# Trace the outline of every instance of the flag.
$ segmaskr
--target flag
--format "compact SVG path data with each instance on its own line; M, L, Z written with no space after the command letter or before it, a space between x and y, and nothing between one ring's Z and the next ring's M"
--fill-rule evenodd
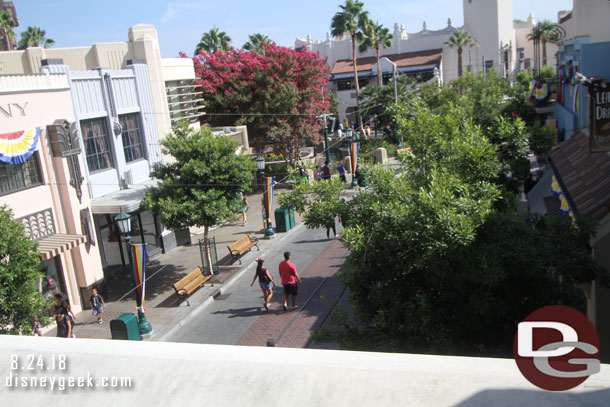
M562 191L555 176L555 175L552 176L551 191L554 196L560 196L562 193Z
M536 100L540 101L544 100L548 95L549 93L549 87L547 83L539 82L534 81L536 82L533 83L531 94Z
M359 142L354 142L356 143L352 143L350 154L352 175L353 174L354 174L356 170L356 168L358 164Z
M142 243L140 244L131 244L132 258L132 269L136 286L136 290L137 298L136 297L138 311L143 311L143 303L145 296L145 274L146 252L146 243Z
M265 209L266 211L268 221L271 216L271 211L273 204L273 197L274 191L275 177L265 177L264 184Z
M35 151L40 134L40 127L35 127L24 130L0 134L0 161L9 164L23 164Z

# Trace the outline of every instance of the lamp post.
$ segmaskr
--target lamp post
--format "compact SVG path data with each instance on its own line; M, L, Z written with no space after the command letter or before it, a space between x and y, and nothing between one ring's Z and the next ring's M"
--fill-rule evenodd
M393 62L387 58L381 58L384 60L388 63L392 65L393 71L394 94L394 104L398 103L397 92L397 67L396 63ZM397 147L401 147L402 145L402 137L399 131Z
M121 233L124 237L127 244L129 254L128 255L130 266L134 280L134 284L137 280L135 274L133 254L131 248L131 239L130 235L131 229L131 216L125 213L122 211L114 219ZM140 335L148 334L152 332L152 325L146 320L145 313L142 306L138 314L139 322L138 327ZM137 290L136 295L137 297Z
M346 136L348 141L350 154L350 163L352 171L352 181L351 185L352 187L356 187L358 185L356 179L355 173L356 169L356 165L353 161L354 158L352 152L353 133L353 129L349 128L348 128L346 132Z
M262 179L264 184L264 177L265 163L265 158L259 155L256 159L256 163L259 173L259 177L261 181ZM260 180L258 184L260 185Z

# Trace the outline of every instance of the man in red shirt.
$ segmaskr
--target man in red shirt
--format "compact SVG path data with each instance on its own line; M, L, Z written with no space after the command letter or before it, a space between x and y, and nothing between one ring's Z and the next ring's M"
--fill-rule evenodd
M282 284L284 289L284 299L283 308L285 312L287 309L287 305L288 295L292 296L292 308L295 309L296 296L298 292L297 280L300 285L301 279L297 272L296 267L292 262L290 262L291 253L288 251L284 253L285 261L282 261L279 265L279 271L281 279Z

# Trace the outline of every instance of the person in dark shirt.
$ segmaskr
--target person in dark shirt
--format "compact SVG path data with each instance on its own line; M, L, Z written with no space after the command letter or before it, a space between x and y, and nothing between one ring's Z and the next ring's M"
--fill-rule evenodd
M263 293L264 301L264 306L267 311L269 308L269 304L273 294L272 285L275 286L275 283L271 275L268 270L264 266L264 260L258 257L257 261L258 263L255 275L252 281L251 285L252 287L257 278L259 279L259 284L261 289Z
M328 161L326 161L324 166L322 169L322 179L329 180L331 179L331 169L329 165Z

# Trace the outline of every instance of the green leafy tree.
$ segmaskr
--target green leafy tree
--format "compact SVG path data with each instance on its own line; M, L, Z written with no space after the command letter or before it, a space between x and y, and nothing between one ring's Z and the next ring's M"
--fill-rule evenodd
M335 14L331 21L331 34L335 39L347 34L351 37L352 50L353 70L355 83L357 94L360 94L360 89L357 68L357 57L356 52L357 38L358 34L362 29L364 25L368 20L368 12L363 10L364 4L356 0L346 0L345 5L339 5L340 11ZM358 108L359 125L361 129L363 127L362 118L359 112L359 101L358 103L357 110Z
M269 37L260 33L255 33L250 35L249 36L249 40L244 44L242 48L249 51L264 52L265 45L273 42Z
M377 115L377 124L378 128L383 128L388 125L393 126L392 116L390 113L391 107L395 100L394 89L394 84L391 80L387 85L378 86L370 85L363 87L359 97L361 101L361 111L364 116L369 116ZM414 85L415 81L407 75L399 75L397 78L397 94L399 103L408 99L411 94L415 91Z
M214 53L220 51L227 51L232 49L231 43L231 39L224 31L220 31L218 27L214 27L208 31L202 34L200 41L197 45L195 51L194 56L198 55L202 51L208 53Z
M36 243L28 238L21 223L13 218L13 212L4 204L0 209L0 332L7 332L11 334L32 334L36 316L41 323L45 325L48 321L46 314L48 305L38 291L38 284L43 275L38 269L40 261Z
M11 50L11 39L15 39L15 34L12 28L16 27L16 23L12 18L7 12L2 10L0 13L0 31L4 37L6 42L6 50Z
M18 43L18 49L23 50L29 47L39 47L48 48L55 44L55 41L49 38L46 38L46 31L39 27L33 26L28 26L26 31L20 33L21 37Z
M392 41L393 37L388 28L377 22L369 21L364 21L362 29L359 33L358 31L359 50L362 54L371 48L375 49L376 55L378 75L378 86L382 87L382 73L380 65L380 52L381 48L388 48L392 46Z
M294 187L290 192L279 194L278 197L281 207L295 209L298 213L303 214L304 224L309 228L332 228L335 224L335 219L338 214L344 214L345 207L343 202L340 197L344 184L340 179L336 178L322 182L315 182L311 185L307 182L303 182Z
M542 45L543 57L542 62L543 66L547 65L547 52L546 45L548 42L555 43L558 37L558 29L559 25L549 20L542 20L536 24L528 35L528 40L532 40L539 39Z
M204 240L207 241L209 228L221 222L234 213L240 212L243 205L238 194L250 188L252 181L252 173L255 169L255 165L248 156L235 154L237 143L225 136L214 137L209 129L205 128L196 131L190 128L186 122L181 122L162 142L164 154L170 154L176 161L158 166L152 171L152 176L160 181L159 185L148 191L143 205L159 216L164 225L173 230L177 230L193 227L204 227ZM207 250L208 265L212 264Z
M467 32L461 29L456 29L444 44L452 48L457 48L458 58L458 77L461 77L463 72L463 65L462 60L463 48L467 46L470 47L476 45L475 39Z

